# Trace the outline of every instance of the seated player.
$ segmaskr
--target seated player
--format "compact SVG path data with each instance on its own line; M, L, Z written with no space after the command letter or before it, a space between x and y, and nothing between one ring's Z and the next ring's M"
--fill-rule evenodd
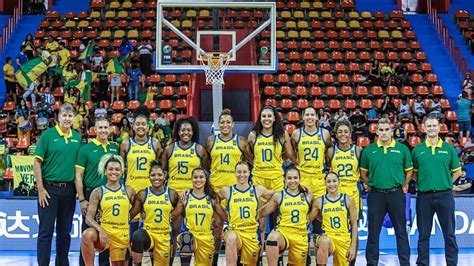
M349 262L355 259L357 252L357 220L358 212L355 201L351 196L339 192L339 186L340 182L339 177L335 172L328 172L325 178L327 194L320 198L314 200L312 211L312 216L322 217L322 225L323 233L316 239L317 247L317 265L326 265L330 255L334 253L333 265L349 265Z
M133 264L135 266L141 265L143 252L148 251L152 252L154 265L168 265L171 257L171 235L172 228L171 224L170 213L176 205L178 200L178 194L174 190L167 187L165 174L159 161L152 161L150 168L150 178L151 186L138 192L130 214L131 217L135 217L141 211L144 223L143 228L136 230L133 234L131 244Z
M260 218L265 217L279 208L280 214L279 224L271 231L267 238L266 245L267 260L269 266L274 266L278 265L279 256L286 250L288 250L288 261L289 265L306 265L307 257L309 254L309 249L310 231L308 226L313 217L308 215L311 209L311 203L313 200L313 195L305 190L300 184L301 180L299 170L290 165L285 174L285 189L279 193L275 193L270 200L260 211Z
M86 222L90 227L83 232L81 249L85 265L94 265L94 249L100 252L106 249L110 249L110 258L113 266L125 266L129 264L126 260L126 254L129 247L130 239L129 235L130 229L129 223L130 219L129 212L136 192L131 187L118 183L122 176L124 167L124 161L120 156L109 154L105 154L99 162L98 170L101 175L105 175L108 181L106 185L94 189L91 195L87 212ZM98 209L100 219L99 223L95 220Z
M199 266L207 266L212 264L214 252L214 237L212 231L213 218L215 214L219 215L221 219L226 220L227 216L219 201L206 173L204 168L199 167L192 170L192 189L189 194L181 198L175 208L171 213L171 217L173 221L180 215L184 214L184 219L183 224L184 228L178 237L177 242L181 260L181 265L186 266L190 265L192 255L194 254L194 265Z

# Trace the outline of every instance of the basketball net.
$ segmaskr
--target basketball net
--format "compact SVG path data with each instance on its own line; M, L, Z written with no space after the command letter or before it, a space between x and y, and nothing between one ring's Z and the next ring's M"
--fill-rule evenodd
M217 84L218 85L224 85L224 77L225 71L229 64L229 60L231 56L227 53L204 53L199 56L200 62L204 69L206 78L206 84L211 85Z

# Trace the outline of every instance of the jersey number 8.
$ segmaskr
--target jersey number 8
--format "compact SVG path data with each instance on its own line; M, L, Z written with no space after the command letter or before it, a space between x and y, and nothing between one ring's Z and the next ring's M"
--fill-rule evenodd
M292 210L291 213L291 222L295 224L297 224L299 222L300 218L300 214L299 210Z

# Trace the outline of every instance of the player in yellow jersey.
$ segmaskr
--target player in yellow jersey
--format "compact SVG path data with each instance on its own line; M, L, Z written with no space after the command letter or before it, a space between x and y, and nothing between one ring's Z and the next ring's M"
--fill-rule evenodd
M208 137L205 148L210 155L211 160L210 179L216 192L225 187L228 187L236 184L234 171L236 164L242 160L249 161L251 160L251 156L249 153L247 140L243 137L233 134L234 122L230 109L224 109L219 116L219 123L220 133L217 135L212 135ZM221 235L223 227L223 221L216 219L214 223L215 251L217 253L219 252L221 245ZM213 265L217 265L218 256L214 255L215 264ZM223 202L223 206L227 203Z
M169 265L171 254L171 234L172 228L171 224L170 213L176 205L178 200L178 194L172 189L166 186L165 174L161 166L161 162L157 161L152 161L150 168L150 178L151 186L138 192L129 215L133 216L141 212L144 216L144 227L135 231L132 237L131 244L133 263L134 266L141 265L143 252L148 251L152 252L153 256L154 265Z
M326 162L325 158L326 150L330 147L332 147L331 137L328 130L317 126L318 117L316 111L313 107L307 107L302 114L304 126L298 130L293 131L291 138L294 149L297 156L297 167L301 175L301 184L309 188L316 198L325 194L324 178L326 170Z
M192 189L188 195L180 199L176 207L171 213L171 217L174 223L177 217L184 214L185 219L183 223L184 228L178 239L178 244L180 251L181 265L188 266L190 265L192 255L194 254L194 265L199 266L208 266L212 264L214 252L214 238L212 232L212 224L214 216L219 215L221 219L226 220L227 216L219 201L207 175L204 168L197 168L192 171Z
M161 144L155 139L147 136L148 128L148 119L146 111L145 111L140 108L134 118L133 129L135 136L123 141L120 146L120 154L127 164L127 174L125 180L125 184L132 187L135 191L139 191L149 186L149 166L152 161L160 158L162 151ZM135 217L132 217L132 232L138 228L138 222L139 216Z
M339 188L340 192L351 196L354 200L356 204L356 208L359 212L362 208L362 205L360 195L359 186L358 186L360 178L359 163L361 151L361 147L351 144L352 126L348 120L341 120L336 123L335 128L337 143L334 147L329 148L326 154L326 159L329 163L331 171L336 172L340 178L340 184Z
M264 217L278 209L280 212L280 218L278 224L267 237L266 246L267 261L269 266L277 266L279 257L285 250L288 250L288 261L289 265L306 265L307 259L309 255L309 247L310 233L308 229L310 221L314 218L309 216L313 199L311 192L305 192L305 190L300 184L300 174L297 168L290 166L287 170L285 176L285 183L286 187L279 193L275 193L270 200L259 212L260 217Z
M249 183L250 167L246 161L240 161L235 168L235 176L237 184L227 187L222 188L218 194L220 199L227 199L227 212L229 219L229 223L225 235L225 244L226 264L232 266L238 263L245 265L256 265L259 259L260 253L261 239L259 231L259 224L257 215L258 207L261 202L260 197L270 199L276 191L266 189L266 188L260 185L253 185ZM240 262L238 259L238 254L240 250Z
M326 182L327 194L319 198L314 199L312 211L312 216L322 217L322 226L324 233L317 238L317 265L326 265L330 254L334 254L333 265L347 265L356 258L357 250L357 237L358 239L357 218L358 214L354 200L351 196L339 192L339 185L340 181L336 172L328 172L324 181Z
M106 249L110 250L110 259L113 266L125 266L129 264L126 260L126 253L129 247L130 238L129 213L135 195L135 191L132 187L120 184L119 180L123 174L124 162L120 156L109 154L105 154L99 162L98 170L100 174L107 177L107 181L106 185L94 189L91 195L87 213L86 222L90 227L83 232L81 249L84 261L87 266L94 265L94 249L100 252ZM97 212L99 212L100 222L96 221Z
M276 109L270 106L264 106L261 110L257 121L254 128L250 133L248 137L249 148L253 156L252 183L257 185L261 185L270 190L281 191L284 187L284 180L283 161L285 157L295 162L296 158L291 144L291 140L288 134L283 128L280 117ZM273 228L276 224L277 213L273 213L270 217L270 226ZM263 235L266 222L263 218L260 222L260 228Z

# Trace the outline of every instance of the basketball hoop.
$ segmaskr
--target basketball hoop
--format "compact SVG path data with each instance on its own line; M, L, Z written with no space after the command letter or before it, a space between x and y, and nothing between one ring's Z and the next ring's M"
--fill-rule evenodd
M206 78L206 84L211 85L217 84L222 86L224 83L224 74L229 64L230 59L231 55L227 53L214 52L212 53L203 53L198 56L200 62L204 69Z

